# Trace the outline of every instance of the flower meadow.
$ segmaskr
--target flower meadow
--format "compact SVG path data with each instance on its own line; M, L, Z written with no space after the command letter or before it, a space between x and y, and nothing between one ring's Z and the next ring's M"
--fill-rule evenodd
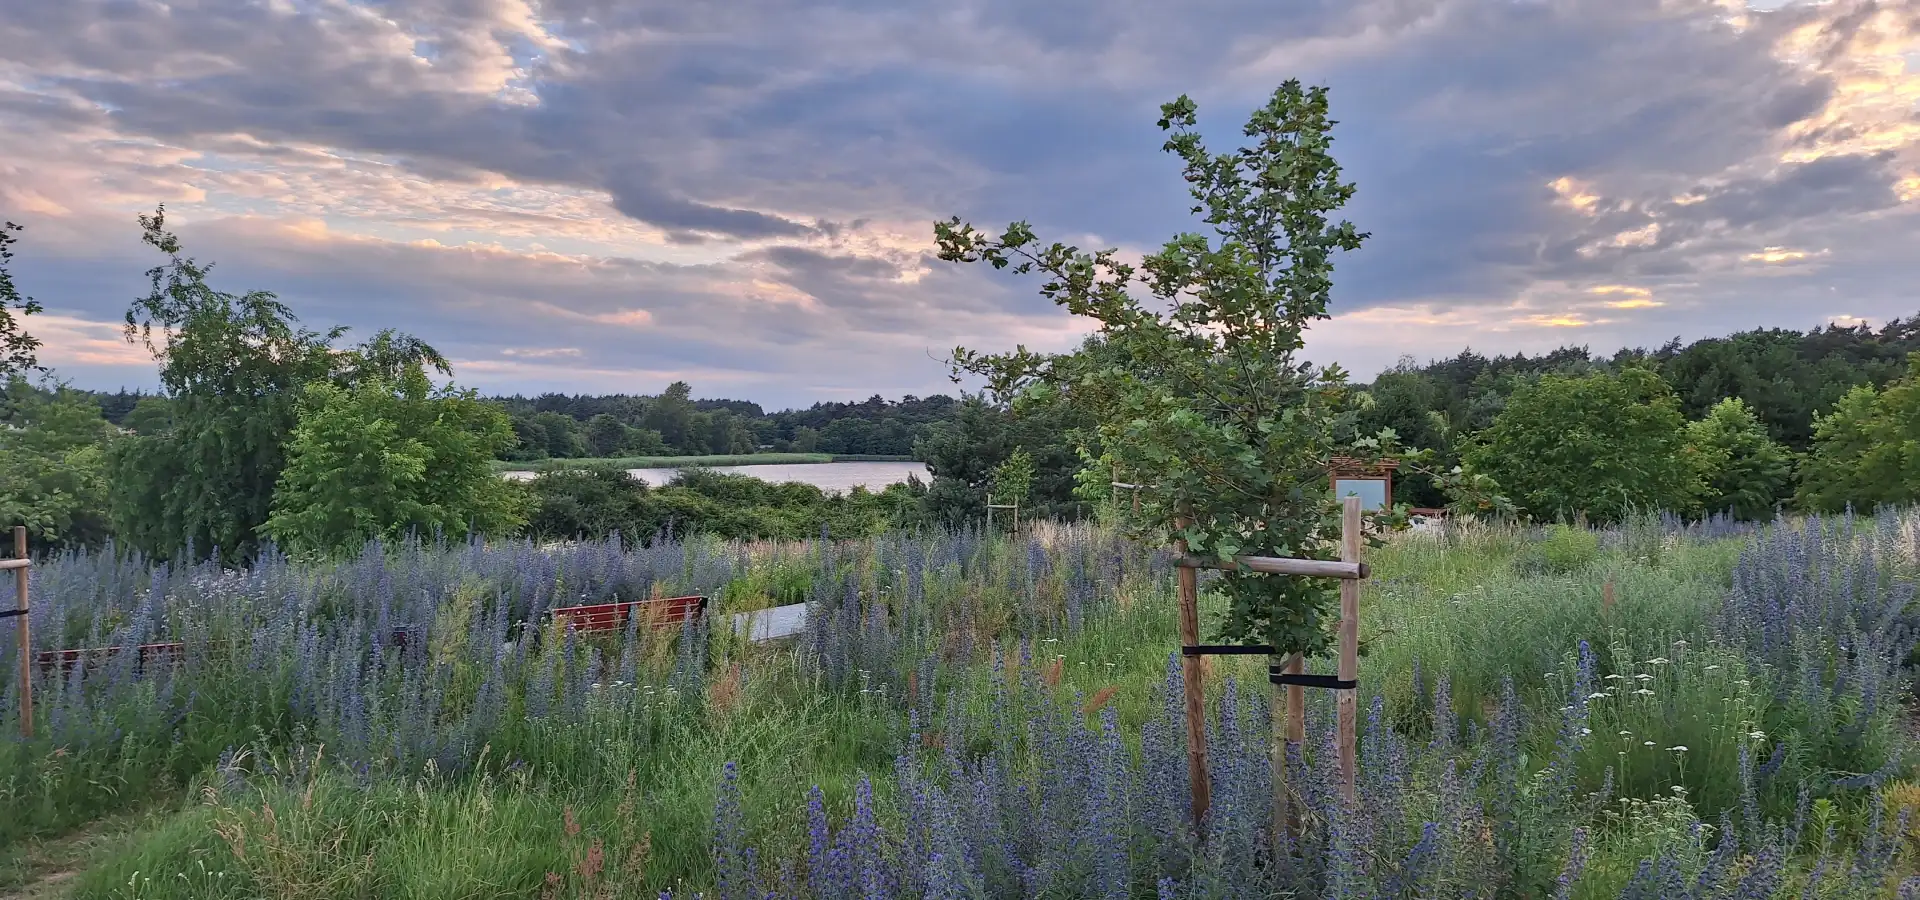
M0 892L37 881L35 862L74 832L96 836L86 863L60 886L74 897L1225 898L1818 898L1919 897L1920 808L1908 667L1919 639L1920 515L1895 512L1748 526L1644 519L1583 542L1517 528L1469 527L1394 536L1376 550L1363 604L1358 801L1339 799L1332 692L1308 691L1307 740L1285 760L1298 832L1273 827L1272 703L1262 659L1218 656L1206 662L1212 813L1197 831L1189 818L1182 675L1169 558L1097 526L1036 524L1018 537L954 531L763 545L660 538L647 545L414 542L320 565L270 555L246 569L156 564L112 550L47 559L34 573L36 650L184 642L180 660L141 662L135 654L38 676L34 740L17 736L18 690L0 687ZM583 636L552 625L555 607L693 593L713 598L709 619L686 627ZM808 629L785 641L747 643L727 625L730 614L806 602ZM17 670L9 633L0 666Z

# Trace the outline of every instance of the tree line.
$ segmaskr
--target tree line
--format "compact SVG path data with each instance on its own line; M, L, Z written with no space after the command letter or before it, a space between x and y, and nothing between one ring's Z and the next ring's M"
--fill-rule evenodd
M480 398L505 410L516 440L499 455L503 461L523 461L660 456L735 455L765 452L910 457L933 423L950 418L960 401L950 396L906 396L891 402L876 394L861 402L816 403L807 408L768 412L750 401L694 398L691 385L676 381L658 395L611 394L601 395L548 393L530 397L517 395ZM164 426L170 402L167 394L124 390L84 392L100 406L103 416L113 425L136 432Z
M18 225L0 229L0 452L0 519L28 524L43 544L93 544L110 538L159 556L187 549L244 558L267 541L315 553L412 532L597 536L616 530L639 540L665 528L764 538L981 521L990 493L1037 517L1078 518L1097 511L1113 472L1096 396L1081 388L830 403L769 414L750 401L694 399L683 381L656 395L486 397L452 386L447 360L420 339L388 331L360 344L343 345L344 329L309 331L270 292L220 292L164 225L164 209L140 218L144 239L168 260L149 272L150 291L126 312L126 337L153 352L164 388L159 394L82 392L43 378L26 325L40 309L6 274ZM1397 479L1395 498L1413 506L1551 520L1611 521L1637 509L1761 518L1782 510L1832 510L1920 500L1920 375L1920 318L1869 325L1757 330L1600 356L1583 347L1488 357L1469 350L1422 365L1410 359L1352 388L1354 411L1334 426L1342 446L1388 446L1421 454ZM766 451L909 455L927 464L931 480L835 498L815 490L695 473L673 485L642 485L620 472L558 473L523 486L495 478L493 460ZM1018 362L1048 368L1056 385L1091 384L1126 363L1126 351L1097 335L1073 353Z
M824 405L768 417L750 403L692 400L687 384L675 383L658 397L488 399L451 383L450 364L435 348L413 336L386 330L359 344L344 344L346 329L310 330L271 292L230 293L211 285L212 266L185 255L161 208L140 218L144 242L167 258L148 272L150 291L125 313L125 338L151 352L159 370L162 392L98 394L60 384L36 359L40 343L24 327L41 306L19 293L7 270L17 225L0 230L0 454L0 520L26 524L40 547L93 546L111 539L156 558L218 556L231 563L250 559L269 543L299 555L351 552L370 540L439 535L598 537L617 531L636 541L664 532L707 532L742 538L800 538L826 531L846 535L921 524L923 484L831 495L809 485L770 485L749 477L690 470L667 485L647 485L613 467L557 472L521 484L498 476L495 460L539 457L564 437L566 456L636 452L751 452L766 446L743 431L802 446L825 437L855 452L911 451L918 429L948 398ZM623 439L594 445L611 423ZM570 424L550 429L551 416Z

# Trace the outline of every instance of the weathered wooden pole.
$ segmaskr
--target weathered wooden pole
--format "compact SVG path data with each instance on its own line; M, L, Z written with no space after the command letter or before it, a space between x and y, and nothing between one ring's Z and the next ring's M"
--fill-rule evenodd
M989 493L987 497L986 514L986 529L989 534L993 533L993 514L995 507L993 494Z
M1356 798L1357 752L1357 688L1349 687L1337 691L1339 755L1343 797L1351 804ZM1341 614L1339 636L1338 677L1343 682L1351 683L1357 680L1357 659L1359 612L1358 606L1362 583L1360 579L1343 579L1340 583ZM1358 564L1361 559L1363 531L1361 501L1356 495L1343 499L1341 561Z
M24 738L31 739L34 733L34 713L32 693L32 663L30 621L29 576L30 560L28 552L27 533L25 526L16 526L13 531L16 566L17 630L20 697L21 732Z
M1289 783L1287 775L1288 741L1292 719L1286 704L1290 692L1304 690L1296 686L1290 687L1273 681L1270 704L1271 736L1270 766L1273 793L1271 839L1272 859L1279 860L1286 851L1285 837L1297 836L1297 822L1291 813ZM1289 657L1289 664L1299 656Z
M1191 788L1192 818L1198 835L1204 837L1204 821L1210 805L1210 788L1206 746L1203 661L1199 655L1183 654L1183 675L1189 775ZM1196 568L1181 566L1176 569L1179 581L1179 621L1182 644L1187 647L1197 647L1200 643ZM1178 555L1183 558L1189 556L1189 546L1183 537L1175 541ZM1176 522L1176 528L1183 530L1191 521L1184 516Z

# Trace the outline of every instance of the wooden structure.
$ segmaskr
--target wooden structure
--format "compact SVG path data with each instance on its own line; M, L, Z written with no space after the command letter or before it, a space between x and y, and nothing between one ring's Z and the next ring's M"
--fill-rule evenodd
M16 588L16 610L0 611L0 619L12 618L16 620L19 663L20 728L23 738L32 739L34 732L34 719L30 614L29 573L32 564L28 548L27 533L24 525L13 528L14 546L13 558L0 560L0 571L11 570L15 572Z
M1339 457L1329 460L1329 477L1336 497L1361 496L1365 511L1390 509L1393 505L1392 478L1399 465L1396 461L1386 460L1371 464L1352 458Z
M1142 485L1113 480L1111 484L1112 490L1112 505L1117 508L1119 504L1119 492L1123 489L1129 490L1132 495L1132 510L1134 514L1138 515L1140 508L1139 491Z
M1342 500L1341 560L1333 561L1251 556L1235 557L1231 563L1192 557L1184 541L1176 541L1189 772L1192 795L1192 815L1196 829L1202 828L1210 803L1204 719L1204 684L1199 658L1209 655L1269 655L1269 680L1274 687L1271 762L1274 788L1273 835L1276 851L1281 843L1281 823L1291 832L1298 831L1297 818L1290 813L1284 765L1290 748L1304 743L1305 687L1332 689L1337 692L1338 748L1342 796L1349 802L1354 801L1357 770L1357 693L1358 603L1362 582L1371 572L1361 560L1363 534L1362 497L1348 496ZM1199 644L1197 569L1251 570L1269 574L1340 578L1340 611L1336 676L1307 674L1301 654L1290 654L1282 661L1272 646Z
M704 617L708 601L703 595L612 603L560 608L552 611L553 619L582 634L623 630L638 613L644 623L655 629L675 628Z
M43 651L35 655L36 666L42 675L66 674L77 668L96 669L123 653L126 648L119 646ZM137 671L147 671L157 665L175 665L185 658L186 645L182 642L159 642L139 645L134 648L137 654L136 667Z
M1013 518L1013 528L1017 531L1019 524L1019 504L1017 500L1011 504L995 504L993 495L989 494L987 499L986 510L986 528L990 533L993 528L993 514L996 509L1011 511Z

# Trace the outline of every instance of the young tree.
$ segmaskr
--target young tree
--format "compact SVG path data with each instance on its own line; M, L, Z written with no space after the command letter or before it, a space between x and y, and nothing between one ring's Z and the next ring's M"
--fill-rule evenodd
M1016 222L999 235L980 234L957 218L935 225L942 259L1045 274L1042 294L1073 313L1095 320L1108 362L1067 364L1020 349L998 356L956 349L955 370L979 374L1019 408L1067 394L1097 420L1098 471L1119 467L1146 484L1136 534L1184 539L1192 553L1226 559L1238 554L1325 558L1334 552L1339 515L1325 470L1332 456L1353 454L1335 435L1352 424L1351 393L1339 368L1318 369L1297 358L1308 323L1327 317L1333 251L1358 249L1365 236L1350 223L1329 220L1353 193L1331 155L1326 91L1288 80L1244 128L1252 144L1234 153L1210 155L1196 132L1195 104L1184 96L1162 107L1161 129L1172 133L1163 148L1183 160L1195 207L1220 240L1196 233L1179 234L1136 268L1108 249L1090 254L1058 243L1042 247L1026 222ZM1330 642L1330 584L1236 570L1219 583L1232 602L1224 632L1229 640L1271 644L1280 654L1321 652Z
M540 440L544 456L557 459L574 458L585 455L587 447L578 422L566 414L550 411L543 411L534 415L531 421Z
M610 414L602 413L593 416L587 421L584 431L584 439L591 454L597 457L615 457L625 451L629 444L629 427Z
M816 430L807 426L799 426L794 429L794 437L791 445L793 452L806 453L818 452L822 435Z
M57 383L42 391L16 375L7 385L0 428L0 523L26 525L38 546L66 547L96 544L108 536L105 510L108 494L102 454L114 431L102 416L100 406L85 394Z
M1703 419L1689 424L1687 441L1703 473L1706 489L1703 501L1706 513L1728 512L1743 520L1767 519L1789 492L1793 462L1791 451L1769 437L1766 429L1743 399L1735 397L1718 402Z
M22 318L42 312L42 307L30 297L23 296L14 284L8 265L14 256L11 245L17 241L11 232L23 231L24 227L10 222L0 222L0 380L31 371L46 371L38 364L37 351L42 343L24 330Z
M666 444L676 452L696 454L702 452L697 435L693 435L693 418L695 411L691 398L691 388L686 382L674 382L660 395L649 400L643 420L643 426L659 433Z
M137 434L160 434L171 428L173 415L172 405L167 398L159 396L143 396L137 400L134 406L122 420L122 426Z
M1920 352L1909 357L1909 373L1880 391L1863 384L1846 393L1831 411L1815 420L1813 450L1802 466L1798 501L1807 510L1833 513L1851 505L1866 511L1883 504L1908 504L1920 499Z
M1021 447L1014 450L994 471L991 479L995 498L1003 503L1019 504L1025 502L1031 493L1035 474L1034 461L1025 448Z
M433 390L422 366L412 364L397 381L375 374L348 388L321 381L307 386L268 518L259 530L294 553L337 553L357 549L371 539L395 540L412 531L424 535L435 533L500 535L526 523L522 487L493 473L491 461L515 440L506 412L469 391Z
M1706 486L1686 444L1687 431L1672 393L1654 372L1630 366L1618 373L1575 376L1548 374L1515 390L1489 428L1473 437L1462 454L1469 469L1488 475L1509 491L1518 505L1537 520L1580 515L1599 521L1616 521L1635 509L1687 512L1695 509Z
M178 238L166 230L163 205L152 216L140 215L144 242L168 256L169 263L149 269L150 294L132 304L124 318L127 340L144 345L156 358L173 413L171 429L116 442L109 454L112 517L118 533L135 546L162 557L189 545L201 554L217 548L228 561L244 559L254 552L284 465L284 444L297 422L299 399L308 385L328 381L345 384L417 362L445 370L441 356L419 341L385 331L363 346L342 353L331 345L346 331L339 327L323 333L297 327L295 315L270 292L254 291L238 295L213 289L206 281L212 266L184 256Z

